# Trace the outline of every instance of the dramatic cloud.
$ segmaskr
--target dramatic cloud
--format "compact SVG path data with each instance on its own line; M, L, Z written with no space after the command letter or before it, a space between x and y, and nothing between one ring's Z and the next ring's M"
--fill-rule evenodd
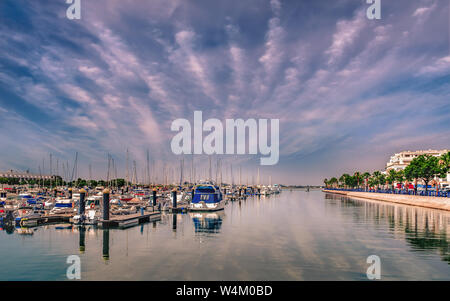
M179 117L193 120L194 110L202 110L205 118L280 118L280 162L275 166L261 168L261 177L266 183L272 175L272 182L319 184L323 178L354 170L381 170L392 153L406 149L449 148L450 101L449 12L448 2L438 0L402 1L382 1L382 20L367 20L365 1L288 1L278 0L256 1L161 0L149 1L82 1L82 20L69 20L65 17L66 1L56 0L44 2L0 1L0 140L0 169L16 169L49 172L49 153L62 162L72 161L79 152L79 175L87 176L90 163L95 177L105 177L108 152L116 159L119 175L124 176L127 148L130 154L130 163L136 160L139 178L143 179L147 149L150 153L153 176L161 180L163 172L172 178L179 178L179 159L170 152L171 122ZM260 155L254 156L222 156L222 171L228 180L238 181L238 169L242 165L242 181L255 179ZM195 158L197 176L206 176L209 163L207 157L199 156ZM184 156L186 170L190 168L191 156Z

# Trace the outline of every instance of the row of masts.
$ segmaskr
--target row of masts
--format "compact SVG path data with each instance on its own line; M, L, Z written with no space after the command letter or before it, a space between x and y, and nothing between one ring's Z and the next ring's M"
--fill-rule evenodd
M226 182L232 185L254 185L261 186L260 168L257 168L256 183L253 173L250 180L248 172L243 178L242 171L242 167L240 164L237 173L233 170L233 164L230 163L226 165L221 158L217 158L213 167L212 156L209 157L209 169L195 167L195 158L191 155L189 174L186 176L185 167L185 158L179 159L179 168L171 167L164 161L159 169L153 159L150 164L150 155L148 149L146 155L146 163L144 168L138 170L136 160L132 160L131 165L129 151L127 148L126 156L125 183L129 183L134 186L137 185L157 185L161 184L166 185L177 184L181 186L185 183L197 183L201 180L208 180L220 184ZM50 182L50 186L59 186L61 181L73 183L79 179L78 166L78 152L76 152L73 165L70 169L69 161L63 162L56 158L56 169L53 165L54 158L52 154L49 155L49 171L52 176ZM117 162L111 154L107 154L107 165L106 182L108 186L118 187L118 172ZM45 158L43 158L42 165L37 166L41 177L46 174L45 165ZM92 164L88 164L89 177L87 181L93 181ZM267 184L271 186L273 182L269 174ZM38 184L44 186L43 178ZM62 167L62 175L60 172L60 164ZM142 175L139 179L138 174ZM158 170L162 171L159 174Z

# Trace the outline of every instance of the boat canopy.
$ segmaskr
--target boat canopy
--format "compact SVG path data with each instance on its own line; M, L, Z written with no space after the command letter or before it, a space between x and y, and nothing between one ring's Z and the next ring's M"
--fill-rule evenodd
M57 208L72 208L72 203L56 203L55 206Z
M214 187L212 186L198 186L195 191L195 192L200 193L215 193L216 191Z

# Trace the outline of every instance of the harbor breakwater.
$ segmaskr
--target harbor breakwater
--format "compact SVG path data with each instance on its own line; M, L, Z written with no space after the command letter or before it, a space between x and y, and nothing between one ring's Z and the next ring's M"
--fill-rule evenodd
M323 192L344 195L350 197L360 198L380 201L403 204L406 205L418 206L428 208L450 211L450 198L423 196L409 195L393 194L377 193L365 192L347 191L331 190L323 189Z

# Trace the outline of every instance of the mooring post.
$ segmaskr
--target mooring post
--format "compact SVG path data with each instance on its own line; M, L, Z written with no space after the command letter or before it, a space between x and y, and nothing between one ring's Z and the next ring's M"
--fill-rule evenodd
M103 212L102 216L103 220L109 220L109 217L110 193L109 189L105 188L103 192Z
M85 201L86 191L85 189L81 189L80 192L80 197L79 208L79 212L80 216L84 215L85 211Z
M177 191L174 189L172 192L172 202L173 200L172 208L177 208Z
M192 188L191 195L191 202L194 200L195 190L196 189Z
M68 189L69 195L69 199L72 199L72 188L70 188Z
M156 191L156 189L153 189L152 195L153 199L153 206L156 206L157 202Z

